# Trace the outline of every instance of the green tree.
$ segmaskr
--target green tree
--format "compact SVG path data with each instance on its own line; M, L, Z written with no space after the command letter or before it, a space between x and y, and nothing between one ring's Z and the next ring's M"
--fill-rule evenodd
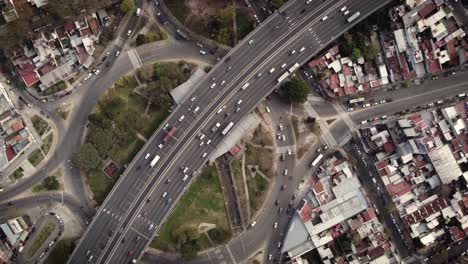
M302 80L300 80L296 78L294 78L283 85L282 88L285 98L291 103L303 103L307 100L307 96L309 92L309 90L306 83Z
M379 49L375 45L371 45L365 49L363 55L366 60L375 60L379 53Z
M196 241L190 241L181 245L181 251L182 257L186 260L190 260L194 258L199 250L200 250L200 247Z
M123 0L120 5L120 8L121 12L129 14L131 14L133 13L135 9L135 5L134 0Z
M59 182L56 177L52 176L48 176L50 177L45 178L43 184L44 188L46 188L48 190L58 190L59 186L60 186Z
M357 61L358 58L362 57L362 54L360 49L356 48L355 47L352 51L351 56L350 54L350 59L353 61Z
M274 0L271 2L273 6L275 9L279 9L285 2L285 0Z
M138 46L142 45L146 42L146 38L144 34L138 34L136 38L136 45Z
M44 7L47 11L61 18L74 18L78 17L83 14L90 14L98 9L106 7L112 4L112 0L48 0L48 4Z
M113 146L113 135L112 130L105 128L98 128L100 127L93 129L92 133L90 133L90 141L96 149L101 157L106 157L109 153Z
M100 167L101 162L98 151L96 149L92 144L88 143L86 143L80 147L79 151L75 154L74 159L74 163L79 167L84 170L96 169Z

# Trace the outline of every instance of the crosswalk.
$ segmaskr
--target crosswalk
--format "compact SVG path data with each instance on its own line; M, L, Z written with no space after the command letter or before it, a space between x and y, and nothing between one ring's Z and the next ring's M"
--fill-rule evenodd
M141 67L142 66L142 62L136 50L137 49L130 49L132 50L128 50L127 53L132 64L135 70Z

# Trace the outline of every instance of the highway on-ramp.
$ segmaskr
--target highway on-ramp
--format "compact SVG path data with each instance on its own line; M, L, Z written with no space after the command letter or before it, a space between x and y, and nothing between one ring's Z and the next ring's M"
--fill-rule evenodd
M280 11L273 14L225 56L198 85L187 99L175 109L162 128L155 132L121 177L101 207L70 258L69 263L128 263L139 258L178 200L198 174L211 153L224 137L220 132L231 122L236 124L277 86L277 78L296 63L301 65L359 20L368 15L389 1L337 1L315 1L307 6L304 0L290 0ZM359 11L361 16L349 24L339 10L345 4L352 14ZM170 130L175 131L162 147L158 146ZM160 157L154 168L148 165L156 155ZM220 123L220 127L213 132L216 123ZM328 16L328 20L322 21L323 16ZM240 88L249 83L245 90ZM187 180L183 181L184 175L187 175ZM148 153L150 158L144 159Z

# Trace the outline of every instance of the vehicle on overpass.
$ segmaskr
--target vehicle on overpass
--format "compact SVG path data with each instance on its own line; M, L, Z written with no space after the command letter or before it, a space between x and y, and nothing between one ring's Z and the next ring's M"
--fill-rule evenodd
M233 122L230 122L224 129L221 134L224 136L225 135L229 133L229 132L232 128L234 124Z
M323 154L319 154L313 161L311 164L311 167L315 167L321 160L323 158Z
M164 137L162 141L159 145L158 147L161 149L168 140L172 137L173 137L173 136L177 130L177 128L176 127L172 127L165 137Z
M289 74L289 72L284 72L277 80L278 83L280 83L286 79L288 78Z
M360 12L356 12L347 19L347 22L350 23L356 19L356 18L360 16Z
M293 66L288 69L288 72L291 74L296 70L298 69L300 65L297 63L296 62Z
M154 167L158 161L159 161L160 157L159 155L156 155L153 159L150 164L150 167Z

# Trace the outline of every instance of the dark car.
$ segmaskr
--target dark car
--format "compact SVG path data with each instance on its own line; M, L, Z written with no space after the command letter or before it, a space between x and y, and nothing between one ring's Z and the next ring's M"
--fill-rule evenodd
M279 205L279 200L276 200L275 203L276 206Z

